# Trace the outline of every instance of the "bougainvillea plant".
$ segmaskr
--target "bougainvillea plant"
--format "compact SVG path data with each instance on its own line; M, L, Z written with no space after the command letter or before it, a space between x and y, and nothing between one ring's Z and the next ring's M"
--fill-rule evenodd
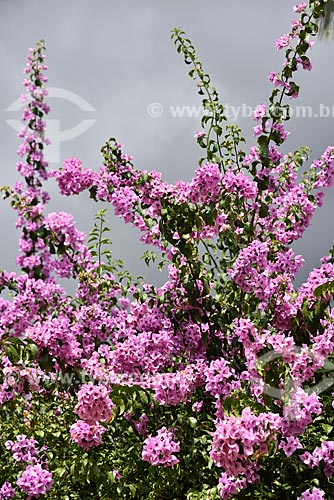
M0 300L1 367L0 404L0 499L149 499L153 500L253 498L264 499L333 499L334 447L333 385L334 321L334 251L329 252L298 289L293 281L304 260L292 251L291 244L301 237L334 178L334 147L328 147L320 159L308 163L308 149L304 147L284 156L279 149L289 135L284 126L289 117L289 100L300 93L294 74L313 67L308 56L326 2L313 0L295 5L291 31L276 40L276 48L286 53L282 70L268 75L274 87L268 104L259 104L254 111L255 145L246 150L239 127L229 124L217 93L189 41L179 28L171 33L178 52L182 54L203 100L204 114L196 140L204 153L190 182L165 183L158 171L138 171L117 140L111 138L102 149L103 165L100 170L84 168L77 157L66 159L58 170L49 170L43 154L46 144L44 116L48 113L43 40L29 51L21 100L26 103L17 168L23 181L2 189L3 197L11 200L21 234L17 263L22 273L0 272L0 289L7 293ZM106 223L106 206L111 204L119 217L139 230L141 241L157 250L144 253L145 262L168 268L168 281L160 288L131 276L120 261L113 261ZM50 177L57 181L61 195L73 196L85 191L100 207L90 236L79 231L70 213L47 211L49 196L44 187ZM76 282L75 294L69 295L61 284L65 278ZM302 166L306 173L297 176Z

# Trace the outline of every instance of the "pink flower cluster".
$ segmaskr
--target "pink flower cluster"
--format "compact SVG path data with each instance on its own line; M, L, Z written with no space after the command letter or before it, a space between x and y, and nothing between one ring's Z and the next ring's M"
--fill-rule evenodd
M237 476L245 472L250 461L256 461L258 457L268 453L268 446L275 438L280 426L280 416L269 412L256 415L248 408L244 408L240 417L230 416L218 421L213 436L212 448L210 453L210 457L218 467L223 467L228 477Z
M253 119L256 121L258 121L262 119L266 114L266 105L264 104L261 104L257 105L253 113Z
M233 268L228 270L229 274L236 284L237 284L246 292L254 291L256 294L257 290L262 291L266 286L268 281L268 277L264 275L263 271L265 270L268 264L268 259L269 243L255 240L249 245L241 250L233 266Z
M311 202L301 186L296 186L292 188L285 194L280 197L280 204L272 208L271 215L275 221L272 227L273 232L279 241L283 243L289 243L300 238L309 224L316 207L316 204Z
M87 449L98 446L102 444L102 436L107 431L105 427L98 423L93 424L89 424L85 421L79 420L70 427L70 433L71 439L81 447Z
M321 489L314 487L313 486L312 490L308 489L303 492L301 496L296 499L298 500L322 500L325 498L324 495L325 494Z
M298 449L302 448L300 441L297 437L293 436L289 436L285 439L282 439L279 445L279 448L283 450L286 456L289 457Z
M31 49L27 57L27 64L24 73L29 75L23 83L30 95L31 101L28 100L28 95L21 95L21 102L28 102L27 106L24 110L22 118L23 122L28 122L28 125L23 127L18 135L25 139L20 147L18 153L21 156L27 155L27 161L24 165L21 161L17 165L18 169L23 175L31 180L36 174L45 180L48 177L46 171L47 162L44 161L42 147L43 143L48 144L49 140L44 137L44 133L46 125L43 119L43 115L49 113L49 106L44 101L47 92L41 84L47 82L47 78L42 72L48 69L47 64L41 64L40 61L46 57L43 53L44 45L42 42L38 44L36 49ZM38 187L42 184L38 180L35 185Z
M15 495L15 491L11 483L7 481L5 481L0 489L0 500L10 499L14 497Z
M290 38L289 35L284 35L278 38L277 38L276 42L276 46L277 50L279 50L283 48L288 47L290 42Z
M307 4L304 2L300 2L300 3L294 6L293 8L294 12L298 13L302 13L307 7Z
M159 333L153 333L149 328L147 332L138 332L135 336L131 336L123 341L115 343L116 349L111 353L109 366L117 372L132 372L141 371L145 373L155 373L162 370L166 366L170 365L170 361L171 357L175 351L175 347L172 340L171 331L162 329Z
M16 435L16 442L9 440L5 442L5 447L12 452L14 460L20 464L29 463L18 478L16 482L17 486L24 492L28 494L28 499L44 495L53 486L53 480L52 473L48 471L48 464L45 456L40 454L45 448L38 449L36 440L32 438L27 438L27 435ZM5 482L0 490L0 499L10 498L14 497L16 493L11 483Z
M234 368L223 358L218 358L220 359L212 360L206 372L206 383L205 387L206 391L210 393L213 397L218 398L222 401L234 391L240 389L240 382L237 378Z
M34 341L38 345L41 350L48 349L48 351L51 355L60 359L69 365L77 365L81 358L83 352L77 337L77 333L71 324L71 319L67 316L61 313L59 316L53 319L49 318L45 322L36 321L34 325L26 328L26 336Z
M318 467L322 461L324 465L324 472L329 479L333 475L334 469L334 441L323 441L320 447L316 447L313 453L307 451L300 455L301 460L312 468Z
M59 187L61 194L68 196L78 194L84 190L90 188L94 181L94 173L90 170L86 168L83 172L82 166L82 162L76 158L72 157L73 158L65 159L61 168L61 169L51 172L51 176L55 177Z
M17 484L23 491L29 495L29 498L33 497L37 497L41 495L45 495L51 488L54 482L52 475L52 473L45 469L39 464L34 465L28 465L21 475L17 480Z
M222 499L227 500L228 498L232 498L241 491L247 488L248 485L255 484L260 482L260 478L257 472L260 468L256 463L249 463L245 465L245 469L243 475L239 476L230 476L224 471L220 476L218 484L218 490Z
M222 183L228 193L235 193L239 196L244 198L255 199L258 192L258 188L256 183L252 179L241 172L236 173L230 170L223 176Z
M37 457L39 451L36 447L37 441L32 438L28 438L24 435L16 435L16 442L10 441L5 441L5 447L12 452L14 459L19 462L29 462L33 464L36 464L38 460Z
M199 362L197 365L189 364L186 368L175 373L160 373L156 375L150 385L150 386L154 391L156 400L162 405L177 405L178 403L188 401L196 387L202 385L205 371L205 367L204 364Z
M282 427L281 431L284 436L295 435L299 435L303 433L309 424L313 421L314 415L318 415L322 413L322 405L318 395L314 392L307 394L302 388L297 386L292 394L290 404L283 406L283 414Z
M180 442L174 440L174 433L172 429L167 429L166 427L162 427L157 431L157 435L155 436L150 435L144 440L142 452L142 459L149 462L154 466L162 465L165 467L174 467L179 461L177 457L173 454L180 451Z
M148 416L144 413L140 416L139 421L134 421L133 423L137 432L143 436L146 436L147 434L147 424L149 421L149 420Z
M106 386L101 385L83 384L78 393L78 402L74 410L77 415L88 424L93 425L99 421L104 422L108 422L112 415L112 411L115 405L112 402L109 396L109 392Z
M197 203L201 202L208 203L212 201L216 201L221 189L220 188L221 175L219 166L215 164L206 163L196 169L195 175L189 186L189 198L192 202Z

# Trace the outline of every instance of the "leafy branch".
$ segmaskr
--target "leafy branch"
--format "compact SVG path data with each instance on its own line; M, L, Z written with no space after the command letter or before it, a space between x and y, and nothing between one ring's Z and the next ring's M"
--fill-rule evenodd
M113 273L123 267L123 261L120 260L114 261L112 256L112 252L110 248L112 244L111 240L105 236L111 230L107 225L106 217L107 209L105 208L99 210L95 217L94 226L88 237L88 248L92 257L96 258L98 265L97 272L100 278L105 273Z
M204 115L201 120L201 124L204 130L207 126L209 132L197 135L197 141L200 147L206 149L206 157L200 159L200 165L206 160L219 165L224 173L226 172L223 148L227 149L228 157L233 149L235 155L235 160L238 165L239 159L243 157L243 153L236 150L238 143L245 140L240 135L241 130L237 127L230 125L225 126L224 122L227 122L227 118L224 105L220 102L218 93L214 86L210 85L210 77L203 69L202 62L197 58L195 49L190 40L184 37L185 32L178 28L173 28L171 37L179 53L183 53L185 63L193 66L188 74L192 79L197 80L198 94L204 96L202 100ZM223 137L223 131L224 128L228 131L227 135ZM227 145L232 142L232 147ZM229 143L227 139L230 139Z

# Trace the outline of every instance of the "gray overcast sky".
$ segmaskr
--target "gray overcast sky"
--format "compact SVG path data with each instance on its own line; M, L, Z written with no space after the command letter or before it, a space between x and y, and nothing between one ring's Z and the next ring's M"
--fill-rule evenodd
M271 88L266 75L271 71L280 71L283 55L275 50L275 39L290 30L294 0L210 0L206 2L195 0L123 0L118 2L111 0L59 0L55 2L40 0L0 0L0 51L1 77L0 112L1 184L12 184L17 177L15 169L19 139L6 120L19 118L20 112L6 111L23 90L21 84L27 49L41 38L46 39L49 86L71 92L87 101L95 111L83 110L74 102L54 97L49 99L52 110L50 118L61 131L71 129L85 119L94 119L95 123L84 133L59 145L60 164L65 157L78 156L88 168L98 169L101 163L100 148L109 137L116 136L134 158L135 166L140 169L154 169L162 171L166 180L190 179L201 154L192 135L200 128L197 117L173 117L171 106L199 106L201 102L193 83L187 76L188 69L170 39L170 28L181 26L192 40L224 103L234 107L251 106L267 101ZM291 133L286 147L289 151L302 144L312 147L312 157L319 157L327 145L334 145L334 87L333 42L317 42L311 52L314 68L312 72L298 72L297 82L301 84L301 96L293 105L311 105L314 114L319 113L319 105L329 106L331 116L324 118L294 118L287 126ZM306 260L302 277L318 264L319 259L333 243L333 190L327 194L324 206L316 215L312 226L295 248ZM133 274L144 274L148 280L160 284L163 278L153 269L147 269L139 258L143 250L136 231L110 216L114 255L123 259ZM92 227L94 214L98 208L86 195L68 199L57 196L55 185L51 183L52 201L48 210L63 210L73 213L79 228L87 231ZM13 263L17 250L18 233L14 228L15 217L6 201L1 201L2 244L0 250L0 268L16 269ZM251 118L239 118L238 122L244 130L249 146L253 145ZM151 103L161 103L163 114L154 118L149 115L148 108Z

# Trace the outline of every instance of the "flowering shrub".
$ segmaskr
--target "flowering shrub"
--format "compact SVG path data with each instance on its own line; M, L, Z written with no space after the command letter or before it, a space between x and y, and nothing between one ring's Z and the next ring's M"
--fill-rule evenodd
M2 187L3 196L10 199L21 235L17 260L21 273L0 272L0 290L8 293L0 299L0 447L0 498L97 499L201 500L224 498L313 499L332 498L334 451L333 383L334 331L334 252L333 248L298 289L293 281L304 260L291 249L291 243L302 237L334 176L334 146L307 167L308 148L284 155L278 150L288 137L289 104L283 99L297 97L300 89L294 79L296 71L312 69L308 53L326 2L313 0L295 5L291 31L276 40L276 49L286 51L282 71L268 75L274 87L268 103L259 104L254 111L256 144L245 150L240 128L227 122L225 110L190 41L179 28L171 33L178 52L182 53L202 98L205 112L195 139L204 152L191 181L163 182L160 172L137 171L120 143L111 138L102 149L103 165L99 170L85 168L76 156L65 160L60 168L50 172L42 154L47 143L44 117L48 112L43 40L29 51L21 100L25 104L17 168L23 179L12 187ZM168 267L168 281L160 288L131 276L120 261L114 261L107 233L105 206L98 213L89 237L77 229L70 213L47 213L48 194L43 188L50 177L56 178L61 195L74 196L86 191L95 202L112 205L116 214L139 231L141 241L156 248L157 252L144 252L145 263ZM75 293L70 297L58 282L58 278L76 280ZM297 172L305 166L302 178Z

